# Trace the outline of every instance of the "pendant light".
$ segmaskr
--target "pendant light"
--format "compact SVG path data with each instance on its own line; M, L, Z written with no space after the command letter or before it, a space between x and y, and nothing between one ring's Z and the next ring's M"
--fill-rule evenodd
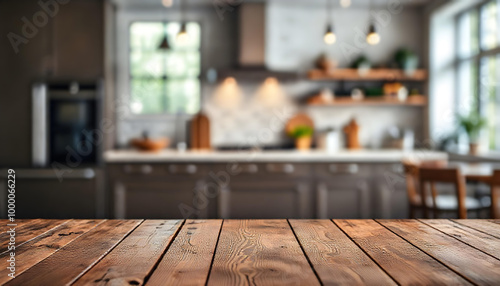
M340 3L341 7L346 8L350 7L351 5L351 0L340 0Z
M323 38L325 43L329 45L331 45L335 43L336 41L336 35L335 35L332 23L332 19L331 18L332 12L331 8L330 3L331 0L326 0L327 2L328 23L326 31Z
M165 33L164 37L160 43L160 44L158 47L158 49L163 50L168 50L171 48L168 40L167 23L168 22L164 22L164 27ZM168 1L163 0L162 3L165 8L167 8L171 6L172 1L168 2ZM165 18L167 18L166 15L165 13Z
M166 21L164 24L165 33L164 37L159 46L158 49L163 50L169 50L171 48L168 40L167 25Z
M371 45L377 45L380 41L380 36L377 32L376 29L375 24L372 20L372 22L369 27L368 33L366 39L367 43ZM371 0L370 1L369 12L369 16L371 19L370 15L371 9Z
M182 4L187 0L181 1L183 0L179 0L180 4L181 14L181 26L179 31L176 37L176 42L180 44L184 44L188 41L189 37L186 27L186 22L182 20L184 20L185 8L185 4Z

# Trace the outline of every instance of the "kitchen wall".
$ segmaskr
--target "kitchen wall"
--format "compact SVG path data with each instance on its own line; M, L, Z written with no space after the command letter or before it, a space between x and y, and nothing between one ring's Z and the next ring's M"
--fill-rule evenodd
M263 81L257 82L242 78L237 78L237 87L227 87L222 78L216 85L204 81L202 85L202 108L210 115L212 130L212 142L214 146L237 145L279 145L291 143L283 133L282 128L288 118L298 111L305 111L313 118L318 129L325 129L329 127L340 128L354 116L361 125L360 143L365 147L376 148L386 146L387 129L393 125L415 131L417 142L423 142L425 135L426 112L424 108L410 107L306 107L302 103L308 95L316 93L324 87L335 89L340 86L335 83L313 82L305 80L282 82L277 85L266 86ZM307 13L303 12L307 4L273 1L267 9L266 60L268 67L278 70L303 72L314 66L314 60L324 52L337 61L340 67L347 67L352 60L361 54L365 54L375 65L390 64L395 51L402 46L412 49L423 59L424 53L423 7L419 6L406 6L395 13L393 8L378 6L373 9L377 15L386 17L378 26L382 40L378 46L360 46L358 32L366 31L369 17L367 8L354 7L342 10L334 9L333 16L338 42L332 46L326 46L322 40L327 21L324 6L315 4L307 7ZM221 60L230 68L235 65L238 46L236 10L226 13L222 21L211 5L204 15L203 28L209 31L208 44L202 48L202 57L206 59L203 69L205 71ZM140 136L141 130L148 129L153 135L175 137L183 136L184 120L170 117L160 119L125 119L121 121L118 137L118 146L125 146L131 137ZM352 83L345 85L346 89L357 87L369 86L369 83ZM215 44L215 51L209 44ZM219 70L223 70L224 66L219 65ZM426 63L422 61L421 65L425 67ZM420 90L425 93L425 86Z
M103 0L74 0L61 4L56 1L2 0L0 4L0 63L0 133L2 137L0 152L0 166L19 167L26 167L31 166L31 152L32 148L31 135L31 115L32 111L31 92L32 84L37 81L54 80L94 81L104 77L103 66L103 31L104 11ZM10 42L15 36L14 45Z

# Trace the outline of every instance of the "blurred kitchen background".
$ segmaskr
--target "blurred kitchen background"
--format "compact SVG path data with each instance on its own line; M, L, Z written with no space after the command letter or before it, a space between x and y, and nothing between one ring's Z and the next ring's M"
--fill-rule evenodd
M1 129L0 168L16 170L17 216L29 218L186 218L408 218L409 200L402 161L408 159L423 161L494 162L500 160L500 87L500 0L457 0L254 0L1 0L0 5L0 31L3 36L0 45L0 123ZM472 195L480 201L484 186L473 183ZM0 201L0 210L5 217L6 201ZM4 197L5 185L0 190Z

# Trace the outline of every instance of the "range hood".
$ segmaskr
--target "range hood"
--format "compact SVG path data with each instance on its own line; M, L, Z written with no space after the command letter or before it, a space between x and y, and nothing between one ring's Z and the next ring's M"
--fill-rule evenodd
M223 77L233 77L248 80L262 80L268 77L273 77L279 80L296 80L300 75L296 72L286 72L269 70L266 65L266 3L254 3L243 3L239 8L239 43L238 64L237 68L223 71L222 74Z

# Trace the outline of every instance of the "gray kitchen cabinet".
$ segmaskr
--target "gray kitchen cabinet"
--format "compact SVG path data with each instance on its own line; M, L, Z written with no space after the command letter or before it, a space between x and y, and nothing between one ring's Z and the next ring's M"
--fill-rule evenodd
M331 218L350 219L358 219L371 217L371 197L369 185L371 168L368 164L346 163L333 163L331 164L319 164L315 166L315 174L317 175L316 188L316 217L323 219Z
M53 169L16 169L15 178L15 208L16 218L22 219L27 218L66 219L77 218L82 219L103 218L103 203L100 185L102 181L102 170L96 169L84 169L74 169L67 173L59 180ZM7 182L0 179L0 195L5 198L7 197ZM6 200L0 201L0 210L4 219L7 212Z
M53 17L52 33L53 47L55 47L54 56L54 76L60 78L64 78L80 80L94 80L104 77L104 1L96 0L72 0L66 4L61 5L56 17Z
M376 196L377 200L376 204L377 208L374 214L374 218L393 219L404 219L409 217L409 206L406 187L405 177L403 173L402 164L395 163L393 164L381 164L377 165L374 175L375 181L374 188L372 191Z
M312 218L314 214L312 205L310 181L310 164L280 163L254 164L238 164L236 174L231 180L227 187L221 189L217 202L218 208L218 216L221 218L239 218L258 219L289 218Z
M118 164L108 166L110 177L109 183L112 190L110 195L111 213L116 218L200 218L207 218L209 214L209 201L199 194L203 189L206 176L206 166L198 164L173 163L169 164Z

